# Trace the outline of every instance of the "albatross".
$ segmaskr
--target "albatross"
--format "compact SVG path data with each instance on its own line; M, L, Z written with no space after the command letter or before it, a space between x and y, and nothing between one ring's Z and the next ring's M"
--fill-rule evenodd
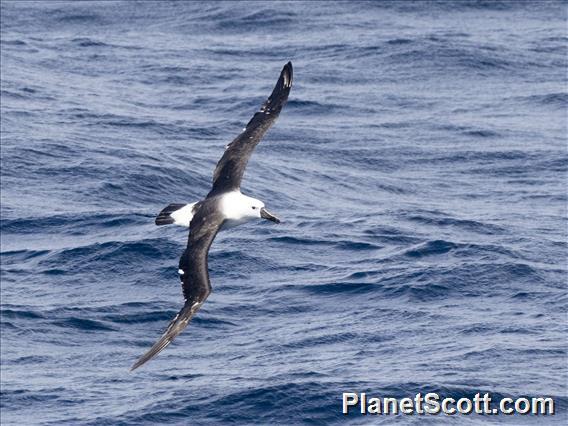
M132 367L131 372L152 359L168 346L180 332L184 330L211 293L211 286L208 271L208 252L213 241L219 231L256 219L264 219L280 224L279 219L265 208L265 204L259 200L242 194L240 188L245 168L254 149L277 118L287 101L292 84L293 74L292 63L288 62L283 68L276 84L271 94L241 132L227 147L214 172L212 188L204 200L188 204L170 204L159 213L155 220L156 225L165 225L172 224L189 227L189 234L187 246L180 259L178 270L185 302L183 307L170 323L161 337Z

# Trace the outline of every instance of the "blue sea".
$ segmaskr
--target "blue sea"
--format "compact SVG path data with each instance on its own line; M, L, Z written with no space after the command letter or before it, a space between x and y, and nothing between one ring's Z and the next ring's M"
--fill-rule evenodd
M105 2L1 1L1 425L302 424L566 424L568 407L567 258L567 127L568 5L564 2L509 1L409 2ZM186 228L153 225L156 214L169 203L195 202L208 194L216 161L271 91L285 62L294 63L294 83L287 106L249 161L242 192L262 200L284 223L254 222L220 233L210 249L209 264L213 292L188 328L157 358L131 374L129 368L157 339L184 303L176 267L187 240ZM490 393L492 398L553 397L556 416L456 415L403 416L342 414L342 392L366 392L369 397L412 397L419 392L458 398Z

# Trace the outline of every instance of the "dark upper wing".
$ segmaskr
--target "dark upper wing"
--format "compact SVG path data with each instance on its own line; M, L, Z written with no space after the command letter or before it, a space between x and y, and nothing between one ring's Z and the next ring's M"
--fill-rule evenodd
M205 201L198 209L190 225L190 230L187 247L180 259L179 265L180 275L185 302L184 306L171 322L162 336L132 367L131 371L139 367L154 357L170 344L178 334L186 328L192 318L207 298L211 291L211 287L209 279L207 258L209 249L224 220L221 214L215 211L214 199L209 202Z
M244 131L228 145L226 150L216 167L213 179L213 187L208 197L225 191L239 188L246 166L254 148L259 143L266 132L275 121L286 102L291 88L293 76L293 69L290 61L284 67L273 91L266 101L245 127Z

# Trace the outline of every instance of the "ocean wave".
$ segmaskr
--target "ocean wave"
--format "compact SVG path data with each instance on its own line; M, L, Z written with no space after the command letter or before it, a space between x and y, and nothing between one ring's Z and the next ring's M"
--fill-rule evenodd
M516 97L515 100L518 101L534 105L538 105L547 106L558 108L565 110L568 105L568 93L564 92L560 92L558 93L553 93L533 95L520 97Z
M217 20L216 27L225 30L229 30L241 32L259 29L270 28L271 31L277 31L280 29L284 29L295 23L297 14L293 11L286 11L262 10L245 13L227 18Z
M78 214L56 215L33 217L25 217L13 219L2 219L0 228L3 233L8 234L33 234L39 232L65 232L80 235L79 228L89 228L91 233L93 229L101 229L145 224L152 215L147 214L124 212L112 214L108 213L86 212Z
M403 214L402 216L407 220L427 225L439 227L454 227L460 230L490 235L499 234L506 234L507 230L505 227L489 223L486 223L479 221L449 217L441 215L437 217L433 215L421 214ZM443 245L444 241L440 241L439 244Z

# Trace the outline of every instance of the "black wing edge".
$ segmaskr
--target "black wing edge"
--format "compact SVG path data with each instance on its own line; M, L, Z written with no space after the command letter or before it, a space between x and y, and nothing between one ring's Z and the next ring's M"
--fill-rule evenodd
M180 275L185 302L183 307L170 323L161 337L132 367L130 371L137 369L156 356L170 344L188 325L191 320L211 293L211 289L207 267L207 258L209 249L224 221L224 216L215 210L216 203L200 202L195 215L191 221L187 247L180 259L179 269L184 273Z
M274 114L278 115L287 101L293 81L293 67L290 60L283 68L275 86L272 92L261 108L259 112L254 115L245 128L248 129L255 121L260 119L264 115Z
M274 108L270 104L276 100L277 101L275 106L283 106L282 104L286 102L293 82L293 69L292 62L290 61L286 63L282 70L279 78L272 92L267 101L263 107Z
M140 367L156 356L170 344L175 338L175 337L185 329L195 314L201 306L203 302L187 302L177 315L173 319L160 339L141 357L136 362L130 369L131 372Z
M293 82L293 67L290 60L283 68L271 94L249 121L241 133L230 143L226 147L225 152L216 167L213 176L213 186L206 198L214 196L221 192L240 187L240 183L248 160L254 148L260 141L266 132L276 120L287 101Z

